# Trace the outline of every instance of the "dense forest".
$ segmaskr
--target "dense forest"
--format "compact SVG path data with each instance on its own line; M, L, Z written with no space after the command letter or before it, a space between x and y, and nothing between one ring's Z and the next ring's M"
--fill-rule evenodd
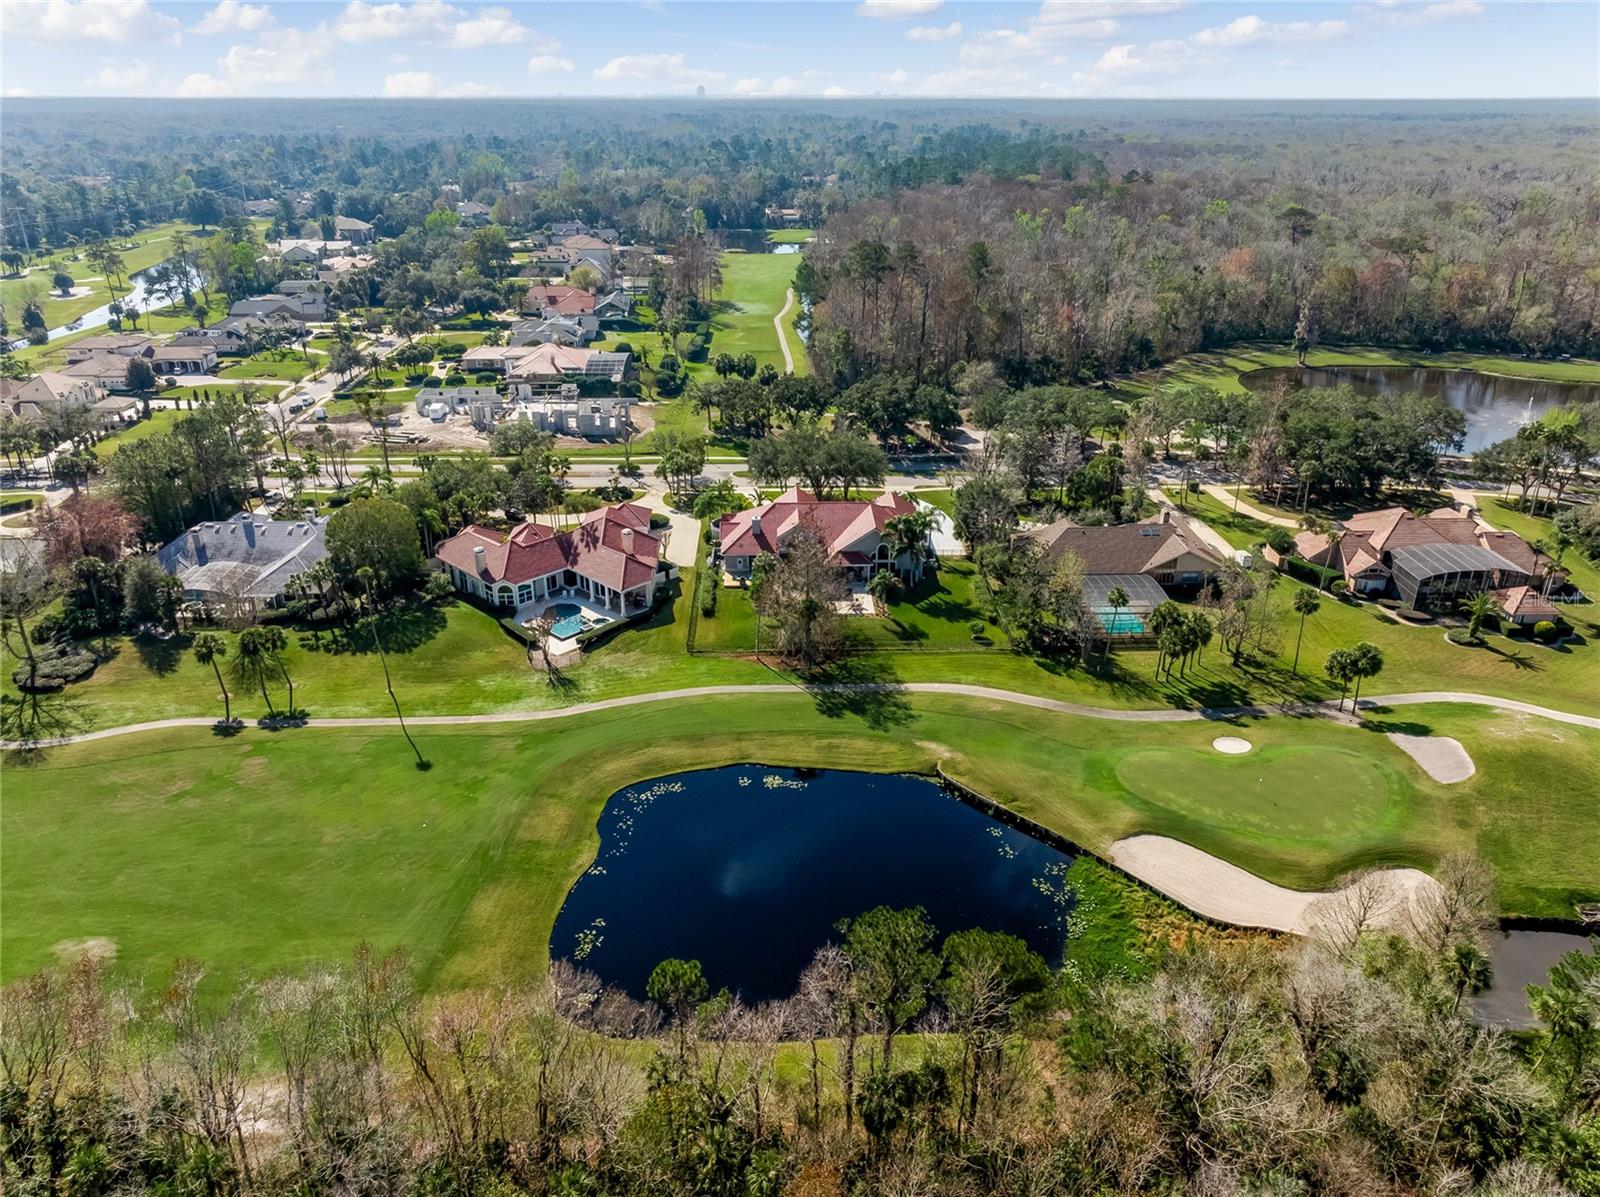
M447 184L490 205L510 232L573 216L615 225L636 238L668 243L701 229L762 227L772 206L793 207L823 234L800 281L815 307L815 355L851 378L878 366L943 374L963 359L997 358L1014 381L1084 381L1238 338L1353 340L1552 353L1594 353L1600 304L1600 193L1590 152L1597 117L1583 103L1407 104L1015 104L892 101L788 102L227 102L198 106L156 101L8 101L3 220L6 245L25 250L184 215L199 193L222 203L307 194L313 215L336 212L372 221L384 236L418 228Z
M1112 967L1095 952L1056 974L1018 938L973 929L944 935L918 910L875 909L841 925L840 943L821 948L788 999L751 1006L712 986L696 961L663 960L641 1003L560 961L537 983L425 998L405 957L359 950L350 964L246 983L180 961L169 976L125 988L95 959L15 982L4 991L5 1040L0 1047L0 1169L15 1194L681 1194L825 1197L853 1194L1122 1194L1551 1197L1600 1193L1600 955L1573 952L1532 995L1535 1029L1507 1035L1470 1018L1470 997L1487 983L1488 876L1481 863L1445 861L1438 895L1399 914L1364 880L1322 909L1315 938L1288 942L1205 934L1145 939ZM1118 890L1099 887L1118 936L1134 942Z

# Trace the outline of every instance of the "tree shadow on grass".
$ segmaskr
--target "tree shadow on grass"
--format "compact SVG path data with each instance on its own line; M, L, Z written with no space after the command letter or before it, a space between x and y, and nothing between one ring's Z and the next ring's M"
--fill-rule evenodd
M802 682L814 700L818 713L830 718L840 718L850 714L859 717L870 728L880 731L909 724L915 717L905 690L889 661L870 655L851 655L825 666L805 671L800 674Z
M146 669L157 676L167 676L174 672L180 663L184 653L192 642L192 637L186 634L177 634L164 638L142 633L132 638L141 663Z
M0 696L0 738L17 746L5 752L7 763L29 764L41 759L45 748L42 742L85 733L93 726L88 708L80 701L62 692L25 692L15 696Z
M1528 653L1521 650L1507 651L1490 643L1485 646L1487 652L1500 658L1514 669L1521 671L1542 672L1544 667Z
M1364 730L1381 734L1398 734L1412 736L1430 736L1435 733L1430 725L1411 719L1385 716L1395 716L1395 708L1380 706L1363 707L1363 718L1359 726Z
M440 607L416 599L379 613L377 627L385 651L392 654L405 654L415 651L439 635L447 625L447 617ZM360 618L351 623L307 632L300 637L301 646L309 651L319 651L334 655L360 655L376 653L377 647L373 633L373 621L369 618Z

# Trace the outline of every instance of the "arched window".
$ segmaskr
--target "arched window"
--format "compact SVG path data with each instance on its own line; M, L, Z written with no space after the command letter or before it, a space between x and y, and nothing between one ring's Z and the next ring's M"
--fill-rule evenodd
M512 587L508 584L501 584L498 588L496 597L496 601L502 605L512 605L514 602Z

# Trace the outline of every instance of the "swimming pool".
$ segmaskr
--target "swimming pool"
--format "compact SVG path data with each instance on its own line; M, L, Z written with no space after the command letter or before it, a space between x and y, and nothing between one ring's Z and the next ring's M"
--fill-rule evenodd
M549 612L556 618L552 628L552 635L559 639L566 639L578 635L583 629L583 609L575 604L567 603L558 603L549 608Z
M1100 610L1095 613L1108 635L1140 635L1146 630L1142 618L1133 612L1125 610Z

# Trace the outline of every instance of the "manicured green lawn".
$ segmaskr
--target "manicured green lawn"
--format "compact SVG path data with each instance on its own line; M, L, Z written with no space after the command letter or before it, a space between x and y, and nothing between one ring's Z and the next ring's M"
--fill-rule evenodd
M269 378L298 382L314 370L326 365L326 359L318 358L314 354L310 363L295 350L281 350L257 354L249 357L225 359L227 364L219 366L218 376L251 379Z
M517 982L544 968L549 931L568 887L593 857L599 808L617 787L681 769L739 762L944 771L1095 851L1138 831L1177 835L1287 885L1324 885L1353 865L1370 862L1432 865L1443 852L1476 845L1496 864L1508 912L1560 916L1577 894L1594 894L1600 835L1588 801L1600 788L1600 733L1449 706L1405 709L1395 724L1472 738L1480 772L1460 787L1436 786L1374 729L1274 716L1231 729L1256 743L1257 756L1225 760L1208 747L1217 725L1109 723L944 695L864 696L843 701L780 688L771 695L676 700L541 724L413 728L431 770L419 774L396 730L309 729L221 738L195 728L53 750L30 763L9 762L0 838L7 915L0 954L6 979L49 963L59 946L101 937L116 945L119 967L132 975L158 974L180 955L204 959L221 987L240 970L258 974L347 955L357 941L408 949L435 987ZM1190 784L1163 781L1158 753ZM1249 786L1256 769L1271 770L1271 786Z
M136 442L157 434L168 432L178 421L186 416L188 412L167 408L152 409L150 418L141 420L130 427L111 434L93 446L93 453L104 462L118 449L124 445Z
M1217 531L1229 544L1238 549L1249 549L1263 542L1267 532L1267 525L1251 517L1233 513L1231 509L1203 491L1198 493L1185 493L1178 487L1167 487L1162 490L1174 505L1186 514L1197 517Z
M814 230L805 228L770 230L767 235L767 241L772 244L803 244L811 239L814 235Z
M725 252L721 259L723 282L714 302L712 356L723 352L737 356L752 353L760 365L771 364L781 372L786 368L772 321L785 304L786 294L800 260L800 255ZM802 342L792 327L800 309L796 301L784 323L796 374L810 373Z
M1496 528L1516 533L1530 543L1549 540L1552 526L1549 519L1519 511L1502 500L1491 496L1479 495L1477 499L1482 517ZM1574 583L1596 603L1600 605L1600 567L1587 559L1577 549L1568 549L1562 558L1561 567L1570 574ZM1594 629L1596 619L1600 617L1600 606L1579 607L1570 606L1566 608L1569 618L1576 622L1581 619Z

